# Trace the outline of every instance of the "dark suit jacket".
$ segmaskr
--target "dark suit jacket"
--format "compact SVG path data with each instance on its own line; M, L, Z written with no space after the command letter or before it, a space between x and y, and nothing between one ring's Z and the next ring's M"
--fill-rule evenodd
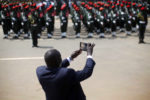
M36 72L37 74L37 76L42 87L45 92L46 98L46 100L86 100L84 93L80 84L80 82L86 79L91 76L95 63L92 58L88 58L86 62L86 64L83 70L79 71L74 71L73 69L69 68L66 67L69 66L69 63L67 59L66 59L62 62L62 66L58 68L49 68L45 66L41 66L37 68Z

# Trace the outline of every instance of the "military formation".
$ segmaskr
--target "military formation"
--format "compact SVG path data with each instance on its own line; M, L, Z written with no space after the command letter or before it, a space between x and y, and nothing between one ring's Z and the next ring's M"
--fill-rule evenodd
M1 0L0 7L0 19L3 30L5 40L6 39L12 34L14 39L18 39L20 35L24 34L23 35L24 39L29 39L31 35L33 42L33 47L37 47L38 45L38 40L41 36L43 31L47 30L47 38L51 38L53 37L55 20L56 16L60 18L60 22L61 38L66 38L67 36L67 30L69 15L71 16L71 19L73 23L73 28L75 32L76 38L80 38L81 26L82 26L86 29L87 33L87 38L93 38L94 33L98 34L100 39L101 38L105 38L106 33L112 34L112 38L117 36L116 32L118 31L126 33L127 36L129 36L133 33L131 32L135 32L139 31L139 43L144 43L144 35L145 31L148 21L147 15L150 14L150 4L148 1L120 0L112 0L90 1L73 1L59 0L61 1L55 0L41 0L32 1L22 0L21 1L15 0L11 0L9 1L5 0Z

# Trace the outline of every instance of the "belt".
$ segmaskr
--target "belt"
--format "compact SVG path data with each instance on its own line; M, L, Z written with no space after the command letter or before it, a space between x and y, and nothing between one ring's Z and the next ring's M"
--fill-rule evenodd
M143 21L138 22L141 24L145 24L147 22Z
M32 24L32 26L37 26L37 24Z

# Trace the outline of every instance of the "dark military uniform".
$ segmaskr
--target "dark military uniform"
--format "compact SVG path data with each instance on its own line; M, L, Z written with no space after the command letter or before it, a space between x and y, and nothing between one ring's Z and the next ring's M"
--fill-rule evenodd
M138 22L137 17L137 12L136 7L137 9L136 4L136 3L131 4L133 5L132 12L132 32L136 32L137 30L136 25L137 27L137 20Z
M100 31L99 38L105 38L105 34L104 36L105 31L106 19L104 11L104 8L101 7L100 10L100 19L99 23Z
M15 6L12 8L13 12L12 10L11 14L12 28L15 35L13 38L16 39L18 38L20 34L21 22L21 14L19 10L19 7L17 6Z
M106 22L105 26L106 28L106 32L110 33L111 31L111 16L110 12L107 16L106 14Z
M124 32L125 30L125 21L126 23L125 17L125 13L126 12L122 11L121 10L119 18L120 20L120 32Z
M101 7L100 9L96 10L95 15L95 23L94 21L95 25L95 26L97 30L98 31L96 31L98 35L99 33L99 38L104 38L105 36L104 37L105 27L105 19L104 14L102 14L104 8ZM100 10L100 11L99 12L99 10Z
M133 12L132 21L132 32L136 32L137 19L136 13L135 15Z
M0 26L1 24L1 19L2 21L1 17L2 5L0 1Z
M86 21L87 25L88 37L88 38L92 38L93 37L94 25L94 16L91 15L93 15L92 12L92 7L87 7L88 11L86 13L86 19L87 23Z
M144 7L142 7L141 10L142 11L138 13L139 27L139 43L144 43L144 36L146 28L147 22L148 24L147 13Z
M72 21L74 25L75 35L76 33L76 38L80 38L81 24L81 20L79 12L79 8L75 5L77 4L71 4L74 6L70 8L71 13L72 17ZM74 8L73 9L73 7L74 7Z
M24 33L24 38L27 39L28 39L30 35L29 32L29 25L28 16L29 10L29 6L27 6L23 9L25 10L21 12L21 23Z
M127 15L126 20L126 25L125 23L126 29L126 33L129 37L131 35L132 25L131 20L132 22L132 17L129 15Z
M38 5L36 9L38 13L38 19L37 24L38 22L37 26L38 24L38 38L40 38L42 33L43 22L44 20L43 21L44 16L42 15L44 15L42 9L42 5L39 6Z
M45 18L46 22L47 32L47 36L48 38L52 38L54 30L54 6L52 5L50 5L46 10Z
M61 24L61 36L62 38L66 38L67 27L68 23L68 8L66 4L63 4L61 8L60 18Z
M32 15L29 15L29 19L31 23L31 29L32 39L33 47L38 47L38 34L37 36L38 32L38 12L35 10L36 11L32 12Z
M115 13L113 11L111 21L111 26L112 36L115 37L116 37L116 17L117 17Z
M2 19L2 26L4 34L4 38L8 38L8 32L10 31L11 27L11 25L10 14L8 10L8 5L7 7L6 5L2 7L1 15Z
M86 12L87 12L85 8L83 7L84 5L84 3L81 3L82 6L80 6L81 12L81 16L82 22L86 29L88 28L86 18Z

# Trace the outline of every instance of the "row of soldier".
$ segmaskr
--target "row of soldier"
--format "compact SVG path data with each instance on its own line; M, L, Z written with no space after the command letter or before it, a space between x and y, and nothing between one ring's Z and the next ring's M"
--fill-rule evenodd
M100 38L105 38L105 34L106 32L110 32L114 38L115 36L116 38L116 32L119 28L121 33L122 32L126 32L127 35L131 35L131 32L133 32L137 31L137 26L139 26L141 20L143 20L142 15L140 15L142 11L146 12L146 14L150 12L149 10L150 6L148 3L142 2L138 3L134 2L122 1L121 0L115 1L105 0L107 1L99 2L101 1L95 2L69 2L61 1L60 13L61 31L61 36L62 38L66 38L67 27L68 21L68 17L69 13L70 13L77 39L78 38L80 37L81 27L82 22L83 24L86 29L88 34L87 38L92 38L95 31L98 34ZM54 30L55 17L56 13L55 4L53 1L36 1L38 2L16 3L12 3L2 4L1 7L1 13L2 25L4 33L4 38L8 38L8 35L12 32L15 34L13 38L18 38L21 33L24 33L24 38L29 38L30 34L31 33L33 40L36 40L35 43L36 45L37 40L41 35L42 31L46 28L47 28L47 36L48 38L52 38ZM147 24L147 18L144 18L145 23L145 27Z
M91 2L85 3L86 2L76 3L72 3L71 13L73 22L74 24L74 29L75 27L77 37L79 37L81 24L81 19L83 23L86 28L88 33L88 37L91 38L93 37L93 33L95 32L100 35L99 36L100 38L104 38L105 36L104 32L110 32L114 38L115 36L116 38L116 33L117 29L120 29L120 32L126 32L126 34L130 36L131 34L131 32L135 32L137 31L137 27L140 23L140 19L141 20L138 14L139 14L144 11L144 12L148 13L149 9L143 4L138 4L129 2L125 2L119 3L121 2L116 3L114 2L108 1L108 3L101 2L97 2L95 3ZM145 18L145 23L147 26L147 18Z

